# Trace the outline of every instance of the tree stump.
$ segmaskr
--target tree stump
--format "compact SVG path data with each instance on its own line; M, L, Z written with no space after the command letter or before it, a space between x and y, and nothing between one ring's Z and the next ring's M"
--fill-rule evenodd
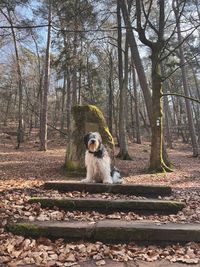
M72 115L71 120L71 132L70 141L67 146L65 164L66 174L72 176L81 176L85 175L86 171L85 166L85 152L86 150L84 142L84 136L89 132L99 132L101 135L103 143L107 150L114 164L114 141L112 136L110 133L104 117L102 113L96 106L90 105L76 105L72 107L71 114Z

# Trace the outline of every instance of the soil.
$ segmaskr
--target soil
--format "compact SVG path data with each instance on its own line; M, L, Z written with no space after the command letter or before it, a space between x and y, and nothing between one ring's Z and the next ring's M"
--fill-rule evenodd
M13 137L11 141L6 134L0 134L0 172L1 182L5 181L21 179L36 181L57 180L75 179L71 177L66 178L64 174L64 163L67 144L65 138L60 138L58 134L48 141L48 148L47 152L39 151L39 142L34 140L34 135L31 140L24 142L19 149L15 149L16 141ZM144 184L149 184L166 185L174 187L200 187L200 157L196 158L192 157L192 149L190 145L181 143L181 141L176 140L173 145L173 149L168 149L169 158L172 164L173 173L161 173L149 174L148 172L150 152L150 143L144 141L142 144L130 143L128 147L132 161L122 160L116 158L115 162L121 173L124 179L125 183ZM119 147L115 147L115 154L117 155L119 151Z

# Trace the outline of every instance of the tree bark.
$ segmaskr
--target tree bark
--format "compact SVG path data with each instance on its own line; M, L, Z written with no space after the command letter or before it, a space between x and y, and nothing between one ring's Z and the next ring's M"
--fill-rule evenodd
M127 47L125 55L125 76L123 81L123 67L122 52L122 48L121 44L122 40L121 25L121 20L120 7L119 0L117 0L117 13L118 33L118 69L120 97L120 102L119 107L120 105L119 118L119 133L120 147L120 151L118 155L118 157L124 160L126 160L131 159L128 153L128 149L126 137L126 128L125 107L125 101L127 85L128 73L128 65L127 67L128 61L127 63L128 57L127 59L128 51L128 45Z
M166 138L168 147L172 149L172 139L169 123L169 109L168 100L167 96L164 96L163 98L164 114L165 122L164 124L166 128ZM166 81L164 81L163 84L163 92L165 93L167 92ZM162 62L161 64L161 74L163 78L164 76L164 70Z
M64 117L65 109L65 104L66 88L66 74L64 71L64 78L62 92L61 107L61 119L60 126L61 136L63 136L64 128L64 119L65 115Z
M190 66L192 70L193 76L195 83L196 90L197 96L197 97L200 101L200 91L198 83L196 74L192 63L191 62ZM197 123L198 138L198 142L200 146L200 108L198 104L197 109L197 117L196 115Z
M72 79L72 105L76 105L77 103L77 34L78 26L77 15L79 14L76 14L77 8L78 0L75 0L75 4L74 8L75 12L74 15L74 32L73 49L73 62Z
M134 62L132 57L132 70L133 86L134 94L135 106L135 110L136 126L136 135L137 143L140 144L141 144L140 129L139 115L138 104L137 88L136 84L135 67Z
M152 89L153 95L152 93L153 112L151 129L152 131L151 154L150 157L150 170L155 171L162 171L165 165L162 158L162 141L163 135L162 131L163 127L163 123L162 102L161 100L162 92L161 76L160 71L160 64L158 64L159 60L159 54L156 50L152 52L151 58L152 62L152 85L153 91Z
M49 24L48 28L47 45L46 51L45 68L44 87L43 101L42 106L42 110L41 129L40 149L40 150L45 151L47 150L47 120L48 100L48 93L50 81L50 57L51 41L51 37L52 11L52 0L49 0L49 18L48 20Z
M66 106L67 104L66 108L67 114L67 140L69 143L70 139L70 130L71 114L71 82L70 78L69 67L67 67L66 70L67 87L67 101Z
M109 97L108 114L108 124L109 130L112 136L113 129L112 125L113 119L113 65L112 54L110 50L109 52L109 76L108 80L109 88Z
M144 97L145 102L149 119L149 120L151 124L152 114L152 100L151 95L146 78L144 70L140 56L134 34L132 30L132 26L129 18L127 9L124 1L123 0L119 0L122 11L123 17L126 27L127 34L129 45L130 46L131 54L134 60L135 66L140 84Z
M137 28L139 36L140 41L149 46L152 52L151 58L152 62L152 89L153 93L152 98L148 87L144 71L137 47L137 46L132 29L128 13L125 2L123 0L119 0L123 14L124 21L127 29L129 43L136 68L141 87L143 92L148 115L152 130L151 154L150 159L150 170L157 171L162 171L166 170L171 171L167 166L169 163L165 147L162 143L162 116L161 94L162 88L160 76L159 71L160 57L159 53L164 45L163 39L164 21L164 1L159 1L160 7L159 27L158 34L158 38L157 42L152 42L147 39L145 35L145 29L142 28L141 23L141 13L140 0L136 0L137 20ZM164 161L164 160L166 160L166 165ZM158 127L155 126L158 124ZM161 142L159 145L158 142ZM155 160L155 162L152 161Z
M23 120L23 97L22 78L20 62L20 58L19 57L18 46L15 31L13 24L13 23L10 12L11 11L8 7L7 10L8 15L7 15L0 9L1 12L5 17L10 24L11 28L14 45L16 58L17 67L18 81L18 92L19 96L18 107L18 122L17 141L17 148L19 148L21 143L24 141L24 137Z

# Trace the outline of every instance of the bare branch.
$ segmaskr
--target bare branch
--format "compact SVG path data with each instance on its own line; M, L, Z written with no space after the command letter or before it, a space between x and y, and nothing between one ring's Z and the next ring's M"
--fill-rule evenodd
M184 43L194 32L194 31L200 27L200 24L195 27L194 28L182 41L182 42L177 45L174 49L170 51L167 55L160 59L162 61L166 59L173 53L177 50L175 49L179 49L177 48Z
M148 23L149 25L157 34L158 36L158 31L153 25L149 19L150 11L151 13L152 0L151 0L150 4L147 15L145 10L143 0L142 3L142 8L144 15L146 19L145 24L143 30L144 28L144 32Z
M191 58L185 61L184 64L180 65L176 68L168 75L166 77L162 78L162 82L164 82L166 80L174 73L183 66L190 63L193 59L194 58L196 58L196 56L200 55L200 53L195 54L192 58Z
M19 25L13 25L13 28L20 29L36 28L48 27L49 25L50 24L45 24L43 25L29 25L25 26ZM0 26L0 29L11 29L11 26Z
M196 102L200 104L200 100L198 99L193 98L191 97L176 93L164 93L160 96L164 97L162 96L168 96L172 95L182 97Z

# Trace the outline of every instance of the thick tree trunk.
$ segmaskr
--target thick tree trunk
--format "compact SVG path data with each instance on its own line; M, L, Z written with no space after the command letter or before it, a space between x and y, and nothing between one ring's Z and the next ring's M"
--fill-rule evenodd
M168 97L166 96L163 97L164 113L164 117L165 121L164 126L165 124L166 138L168 147L172 149L172 139L169 123L169 112ZM166 80L163 84L163 92L166 93L167 91ZM161 64L161 74L163 78L164 76L164 69L162 63Z
M40 150L45 151L47 150L47 120L48 100L48 94L50 79L50 58L51 38L51 33L52 13L52 0L49 0L49 24L48 28L47 45L46 51L45 68L44 87L43 101L42 106L42 110L41 129L40 149Z
M158 98L155 95L151 97L150 91L147 82L142 63L137 46L134 35L132 30L132 26L129 17L125 2L123 0L119 0L120 4L123 14L124 21L127 28L126 30L128 35L128 39L131 51L131 54L134 60L135 65L138 76L139 82L140 80L140 85L143 92L144 97L148 115L149 120L152 128L154 128L153 124L155 124L155 117L153 120L153 113L154 111L152 105L152 101L154 101ZM162 146L161 144L161 148L164 147L161 150L162 153L160 161L164 162L168 165L170 165L167 154L167 152L164 145ZM159 169L163 169L164 164L163 163L161 164ZM162 27L160 27L161 36L163 34L162 30L163 31ZM156 138L156 134L154 132L154 138ZM159 16L161 17L163 21L164 16ZM162 7L161 9L163 9L163 4L161 1ZM161 136L158 140L162 140ZM155 104L159 106L160 104ZM152 159L154 158L152 154ZM161 41L162 43L162 39L161 37ZM150 41L147 43L151 43ZM159 103L160 103L161 99L160 99ZM166 165L166 169L168 169ZM157 45L160 46L160 44ZM154 142L155 144L155 139Z
M175 14L177 26L177 30L179 46L180 60L181 69L183 82L184 92L185 96L189 96L189 91L187 78L185 65L184 50L183 52L182 41L181 30L180 26L178 4L178 0L173 0L173 9ZM196 157L198 156L199 152L199 150L196 136L194 123L192 113L190 102L190 100L185 98L186 107L188 120L189 128L192 144L193 152L193 156Z
M148 168L152 171L160 172L167 171L171 171L171 169L167 166L165 162L169 163L168 162L168 158L163 159L163 122L162 101L162 83L161 78L160 61L160 57L159 52L156 51L157 49L155 48L155 52L153 48L151 57L152 63L152 89L153 87L152 102L153 112L151 128L152 132L151 150L150 159L150 168Z
M162 167L163 163L162 158L162 119L163 121L162 114L162 104L161 99L162 93L161 88L161 79L160 72L158 64L159 60L158 54L152 52L152 57L151 55L152 63L152 89L153 87L152 102L153 112L151 128L152 132L151 154L150 157L150 170L157 171L162 171Z

